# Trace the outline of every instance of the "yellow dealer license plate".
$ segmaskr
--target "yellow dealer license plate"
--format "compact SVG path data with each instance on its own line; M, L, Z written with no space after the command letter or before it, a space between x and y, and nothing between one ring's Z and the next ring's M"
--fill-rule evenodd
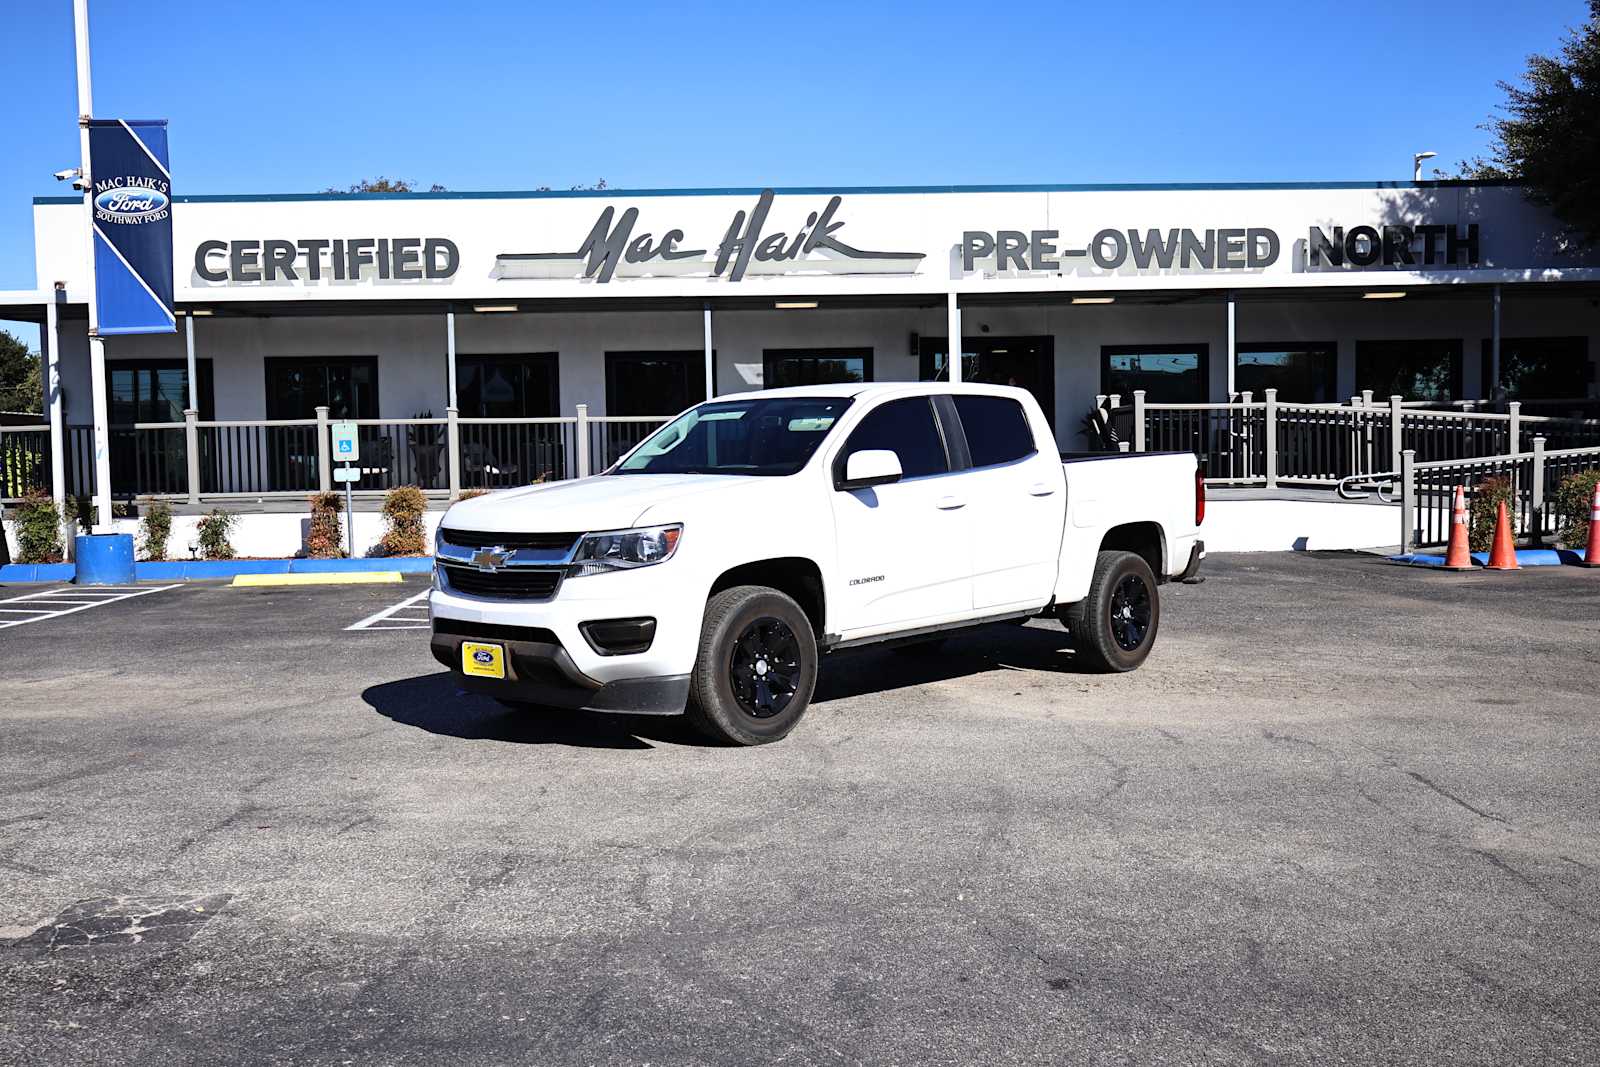
M462 670L466 675L502 679L506 677L503 645L468 641L462 644Z

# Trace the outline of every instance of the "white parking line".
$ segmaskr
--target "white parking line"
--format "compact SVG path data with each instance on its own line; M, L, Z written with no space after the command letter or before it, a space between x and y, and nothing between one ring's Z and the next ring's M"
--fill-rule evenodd
M424 590L396 604L390 606L347 627L346 631L429 628L428 605L424 602L430 590Z
M171 589L177 585L155 587L103 587L90 590L69 588L43 591L0 600L0 611L12 614L27 614L24 618L0 618L0 629L42 621L104 605Z

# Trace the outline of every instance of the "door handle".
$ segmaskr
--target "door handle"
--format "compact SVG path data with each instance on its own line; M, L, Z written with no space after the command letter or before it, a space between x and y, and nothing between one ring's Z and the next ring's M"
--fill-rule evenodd
M946 496L939 499L936 503L936 507L942 510L953 510L961 508L965 506L965 501L955 496Z
M1046 483L1039 482L1030 486L1028 491L1030 495L1040 497L1052 495L1055 491L1055 487Z

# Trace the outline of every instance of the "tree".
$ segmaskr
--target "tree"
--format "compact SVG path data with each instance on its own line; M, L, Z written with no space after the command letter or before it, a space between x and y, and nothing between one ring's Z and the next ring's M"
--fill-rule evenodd
M23 342L9 332L0 331L0 411L42 412L41 360L38 354L29 350Z
M331 187L323 191L327 193L340 194L373 193L405 193L422 191L412 182L406 179L392 178L381 175L375 178L365 179L344 189ZM445 187L439 184L432 184L425 192L442 192L447 191Z
M1460 176L1484 179L1513 179L1526 184L1531 200L1549 207L1570 229L1575 244L1600 243L1600 0L1589 0L1589 20L1569 33L1557 56L1531 55L1521 84L1497 83L1507 97L1498 114L1490 117L1484 127L1491 135L1490 156L1461 164Z

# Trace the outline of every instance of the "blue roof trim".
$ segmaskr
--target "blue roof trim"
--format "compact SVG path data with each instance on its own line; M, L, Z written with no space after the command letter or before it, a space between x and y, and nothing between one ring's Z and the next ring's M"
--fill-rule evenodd
M1391 181L1198 182L908 186L829 186L773 187L776 195L871 195L1159 191L1231 191L1450 188L1481 186L1513 186L1521 184L1513 180L1484 181L1449 179L1423 182ZM731 187L725 188L514 191L464 191L389 193L313 193L178 195L173 198L178 203L292 202L383 200L577 199L592 198L718 196L756 196L765 190L759 187ZM33 198L34 205L82 204L82 197L42 196Z

